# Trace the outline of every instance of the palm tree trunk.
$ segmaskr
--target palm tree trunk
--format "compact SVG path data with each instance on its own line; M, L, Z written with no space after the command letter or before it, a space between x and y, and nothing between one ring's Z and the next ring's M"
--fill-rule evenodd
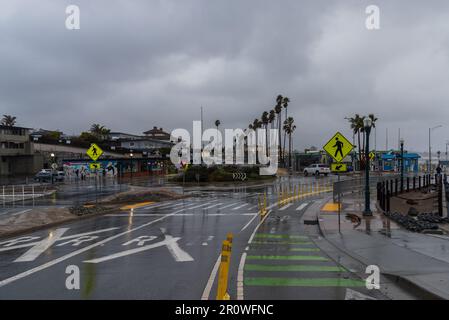
M280 161L282 161L282 150L281 131L281 124L280 126L281 120L281 113L278 113L278 141L279 139L278 152L279 153L278 156Z
M359 157L359 170L361 170L361 145L360 136L360 132L357 132L358 136L358 141Z
M289 167L292 172L292 160L291 162L292 158L292 141L291 132L289 135Z

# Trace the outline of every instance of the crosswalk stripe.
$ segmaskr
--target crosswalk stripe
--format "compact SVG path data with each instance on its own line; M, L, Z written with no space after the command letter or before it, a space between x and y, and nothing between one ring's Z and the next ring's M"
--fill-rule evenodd
M211 202L207 202L203 204L197 206L191 207L188 209L190 210L198 208L211 204L213 201L209 201Z
M214 204L205 208L202 209L206 210L212 208L213 208L222 204L223 203L216 203L218 204Z
M239 204L237 203L234 203L227 205L219 208L219 210L220 210L233 206Z
M308 202L304 203L303 203L296 208L296 211L302 210L304 208L308 205Z
M232 209L233 210L237 210L244 207L248 205L248 203L244 204Z
M281 211L282 211L288 208L293 204L291 203L288 204L279 209Z

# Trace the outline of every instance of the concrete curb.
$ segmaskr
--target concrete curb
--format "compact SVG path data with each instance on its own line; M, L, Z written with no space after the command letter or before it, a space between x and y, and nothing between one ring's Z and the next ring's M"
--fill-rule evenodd
M414 290L421 296L428 299L437 300L445 300L449 299L448 295L436 289L430 287L426 284L421 282L414 279L413 280L406 276L401 275L393 273L383 272L381 274L386 277L400 285L405 285L410 288ZM366 266L371 265L364 258L342 246L338 244L329 238L327 233L321 221L321 214L317 212L318 227L320 232L327 241L337 248L342 251L349 256L363 265ZM342 211L342 215L344 214Z

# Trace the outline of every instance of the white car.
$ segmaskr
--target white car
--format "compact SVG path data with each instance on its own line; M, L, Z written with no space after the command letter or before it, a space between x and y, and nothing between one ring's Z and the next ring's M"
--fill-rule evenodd
M308 176L310 174L318 176L321 174L325 175L326 176L331 172L329 166L328 166L324 164L313 164L305 168L303 172L305 176Z

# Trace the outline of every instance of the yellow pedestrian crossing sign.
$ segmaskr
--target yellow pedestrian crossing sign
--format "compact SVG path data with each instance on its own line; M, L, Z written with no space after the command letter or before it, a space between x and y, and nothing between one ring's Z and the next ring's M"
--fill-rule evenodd
M339 131L324 145L323 149L337 162L341 162L351 151L354 147L349 141L346 137L344 137Z
M97 145L94 143L92 143L90 147L86 152L89 157L94 161L95 161L103 154L103 150Z
M372 161L375 157L375 154L372 150L369 154L370 161L371 159Z
M331 171L334 172L346 172L347 170L347 165L343 163L332 163L331 166Z
M93 162L89 164L90 170L97 170L101 169L101 163L97 162Z

